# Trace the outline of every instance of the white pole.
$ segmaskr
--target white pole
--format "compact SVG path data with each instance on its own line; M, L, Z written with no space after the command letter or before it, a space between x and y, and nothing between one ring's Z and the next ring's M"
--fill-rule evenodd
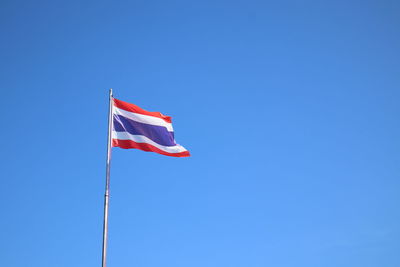
M113 98L112 89L110 89L109 96L109 103L108 126L107 156L106 163L106 182L104 200L104 212L103 231L103 235L102 258L102 267L106 267L107 240L108 236L108 211L109 207L110 177L111 148L112 132L113 124L113 116L112 112L113 104Z

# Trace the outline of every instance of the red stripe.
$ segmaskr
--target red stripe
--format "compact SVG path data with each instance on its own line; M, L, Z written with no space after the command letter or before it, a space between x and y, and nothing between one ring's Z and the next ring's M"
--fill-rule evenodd
M133 104L122 101L114 98L114 106L115 106L124 110L135 113L151 116L163 119L164 120L167 122L171 123L171 119L173 119L169 116L163 115L162 113L158 112L150 112L143 109Z
M112 146L115 147L119 147L124 149L128 149L132 148L141 150L149 152L153 152L168 156L179 157L189 157L190 155L189 151L186 151L178 153L169 153L159 149L152 145L145 143L139 143L129 140L112 139Z

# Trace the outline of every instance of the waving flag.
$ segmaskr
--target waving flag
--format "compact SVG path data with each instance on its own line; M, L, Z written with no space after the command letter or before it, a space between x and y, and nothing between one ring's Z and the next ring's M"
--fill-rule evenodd
M112 146L127 149L132 148L159 153L164 155L176 157L187 157L191 155L186 149L175 142L173 128L171 122L171 117L162 114L158 112L150 112L142 109L136 105L113 98L113 103L112 112L113 118L112 141Z

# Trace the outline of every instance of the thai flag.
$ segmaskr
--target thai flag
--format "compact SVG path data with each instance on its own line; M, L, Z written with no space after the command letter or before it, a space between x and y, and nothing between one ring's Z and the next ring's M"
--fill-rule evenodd
M187 157L191 155L186 149L175 142L173 128L171 122L171 117L162 114L158 112L149 112L133 104L129 103L113 98L113 105L112 109L113 119L112 142L112 146L127 149L132 148L159 153L164 155L176 157Z

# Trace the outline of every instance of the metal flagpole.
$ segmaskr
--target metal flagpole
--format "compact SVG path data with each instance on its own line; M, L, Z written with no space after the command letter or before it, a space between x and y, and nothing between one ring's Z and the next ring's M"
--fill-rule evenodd
M104 211L103 230L103 234L102 257L102 267L106 267L107 240L108 234L108 216L109 202L110 174L111 152L112 129L113 125L113 116L112 112L113 104L113 98L112 89L110 89L109 94L109 102L108 125L108 135L107 148L106 171L106 182L104 200Z

